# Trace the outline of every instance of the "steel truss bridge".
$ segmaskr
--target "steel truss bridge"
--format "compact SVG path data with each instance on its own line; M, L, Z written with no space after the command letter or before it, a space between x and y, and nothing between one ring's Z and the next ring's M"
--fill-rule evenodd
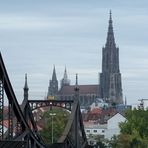
M84 148L89 147L87 143L87 141L84 129L78 98L78 89L75 89L76 92L75 99L70 101L64 100L26 100L24 99L22 104L20 106L19 104L16 97L12 86L10 81L2 58L1 53L0 54L0 148L51 148ZM37 125L34 119L34 117L32 111L38 108L44 107L48 106L50 106L48 107L55 106L60 107L65 109L71 111L68 121L64 130L61 134L61 136L57 142L49 146L45 145L45 144L42 139L38 133ZM8 101L8 129L6 132L4 129L4 101Z

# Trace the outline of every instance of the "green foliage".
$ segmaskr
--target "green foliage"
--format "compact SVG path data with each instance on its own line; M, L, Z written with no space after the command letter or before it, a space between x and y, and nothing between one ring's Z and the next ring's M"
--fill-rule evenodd
M96 141L96 145L93 146L95 147L104 148L108 148L107 147L105 143L107 143L106 139L104 139L104 136L100 135L95 135L89 134L89 139L92 139Z
M148 148L148 110L138 110L134 109L136 110L128 110L125 114L125 118L128 119L124 122L120 123L120 127L121 133L119 136L114 136L110 142L111 147L116 148Z
M131 135L135 133L135 131L138 133L141 138L148 137L148 125L147 127L148 123L148 110L144 111L146 110L138 110L134 109L136 110L128 110L125 115L127 120L126 122L120 124L121 133L129 134Z
M45 143L48 144L52 143L52 124L53 126L53 142L57 142L57 141L64 129L68 120L68 115L69 113L61 109L53 109L51 110L50 110L46 112L42 115L43 120L44 118L44 124L45 122L43 129L39 132ZM52 113L56 114L55 116L51 116L51 114L54 114Z

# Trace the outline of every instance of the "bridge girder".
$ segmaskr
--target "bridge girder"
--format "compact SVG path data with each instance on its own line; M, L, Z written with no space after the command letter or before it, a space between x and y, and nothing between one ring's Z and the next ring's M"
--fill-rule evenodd
M36 125L34 118L32 114L32 111L41 107L50 106L50 107L55 106L63 108L70 111L71 113L68 122L64 131L62 135L57 144L63 146L63 148L82 148L86 146L87 145L87 141L86 136L84 130L82 118L80 110L80 107L77 94L75 100L30 100L26 101L26 103L21 106L19 105L14 92L7 73L2 57L0 52L0 116L1 114L0 121L0 145L6 143L4 144L8 144L10 143L9 147L13 148L12 143L16 146L22 143L23 147L30 148L46 148L46 146L43 142L40 136L38 135ZM8 130L5 134L5 137L4 134L3 115L4 103L4 91L6 95L8 100L9 112L9 126ZM54 147L55 144L54 144L49 147Z

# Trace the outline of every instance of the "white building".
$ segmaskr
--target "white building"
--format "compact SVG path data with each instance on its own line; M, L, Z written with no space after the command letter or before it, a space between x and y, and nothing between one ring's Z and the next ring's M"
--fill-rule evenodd
M138 101L140 101L139 109L140 108L146 110L148 109L148 99L142 99Z
M107 129L107 124L99 125L101 124L95 124L92 122L86 122L88 123L84 123L86 136L87 136L88 144L91 145L95 145L96 143L96 139L94 138L98 136L98 135L103 138L104 138L104 134L106 129Z
M139 107L139 104L132 104L131 107L132 105L132 110L137 109L138 111Z
M89 138L90 135L94 135L95 136L100 135L104 136L104 133L107 128L107 124L102 124L104 125L89 123L91 124L86 126L85 124L85 132L87 137Z
M120 133L119 123L124 122L126 119L124 116L119 113L116 114L107 121L107 128L105 132L105 138L110 139L114 136L112 135L119 135Z
M136 104L132 104L131 107L132 105L132 110L136 109L139 110L137 109L142 109L147 110L148 108L148 99L141 99L137 101L141 101Z
M119 123L122 122L123 122L127 119L119 113L116 114L109 119L108 118L107 124L96 124L88 122L86 123L84 122L85 131L88 139L91 136L95 136L99 135L105 138L105 139L109 139L110 140L113 136L114 135L118 135L120 132Z

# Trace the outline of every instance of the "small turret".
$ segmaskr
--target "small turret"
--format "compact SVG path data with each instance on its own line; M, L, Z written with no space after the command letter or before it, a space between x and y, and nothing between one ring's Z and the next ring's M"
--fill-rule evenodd
M76 74L76 81L75 88L74 88L76 93L79 92L78 79L78 74Z

